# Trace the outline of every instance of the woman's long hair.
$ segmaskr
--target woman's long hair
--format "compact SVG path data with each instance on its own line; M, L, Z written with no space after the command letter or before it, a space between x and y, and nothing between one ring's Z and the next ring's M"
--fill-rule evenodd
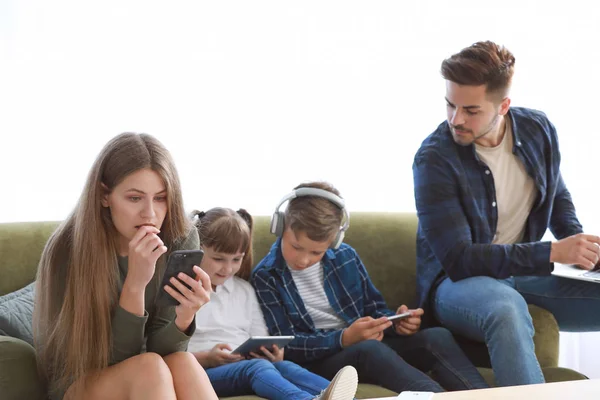
M217 207L219 208L213 208L206 212L202 212L196 210L192 212L192 218L199 234L200 242L201 246L211 248L218 252L228 254L235 254L239 252L245 252L240 269L235 275L248 281L253 266L252 237L253 221L251 216L245 209L241 209L236 212L231 209Z
M168 248L185 237L189 232L191 225L184 212L180 181L170 154L158 140L147 134L124 133L117 136L105 145L92 166L80 198L74 210L52 235L46 245L38 268L33 323L35 344L37 349L40 371L49 384L49 391L65 390L74 382L109 365L112 351L112 333L111 320L114 309L118 302L118 282L119 272L117 258L118 233L111 218L110 209L102 206L101 197L110 192L129 175L142 169L151 169L161 177L167 190L167 212L161 230L160 236Z

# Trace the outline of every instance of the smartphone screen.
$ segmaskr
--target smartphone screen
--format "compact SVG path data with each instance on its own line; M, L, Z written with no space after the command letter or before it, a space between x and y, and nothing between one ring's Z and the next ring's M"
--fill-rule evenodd
M180 305L178 301L165 291L164 286L168 285L179 292L179 290L173 286L170 280L173 277L177 277L180 272L182 272L195 279L195 272L192 270L195 265L200 266L204 253L202 250L178 250L171 253L168 258L167 265L162 281L159 294L157 300L157 305L162 307L171 305L175 306ZM189 288L189 286L180 280L180 282Z

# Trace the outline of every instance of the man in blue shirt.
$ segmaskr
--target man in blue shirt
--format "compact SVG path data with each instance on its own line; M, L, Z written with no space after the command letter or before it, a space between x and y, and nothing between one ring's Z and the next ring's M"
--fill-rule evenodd
M544 113L532 109L510 107L509 90L516 60L507 49L488 41L476 43L442 62L442 74L446 81L447 119L422 144L415 157L413 166L415 198L419 221L417 236L417 267L419 300L426 313L454 332L487 344L497 384L502 386L544 382L544 378L534 352L534 330L526 303L538 305L554 314L562 331L600 331L600 284L551 276L555 263L576 265L583 269L591 269L598 263L600 255L600 237L584 233L576 215L572 200L560 173L560 155L556 130ZM548 227L557 241L540 241Z
M285 358L329 379L341 368L347 365L355 366L361 382L376 384L397 392L412 390L440 392L444 390L462 390L487 387L486 382L459 347L448 330L440 327L420 330L422 309L412 310L408 319L388 320L396 313L388 308L382 296L372 283L365 267L354 249L342 241L349 224L349 217L338 191L329 184L321 181L300 185L280 202L272 219L271 232L279 236L268 255L254 269L251 279L271 335L294 335L295 337L285 349ZM407 312L408 308L404 304L397 309L398 314ZM282 204L289 200L285 213L278 211Z

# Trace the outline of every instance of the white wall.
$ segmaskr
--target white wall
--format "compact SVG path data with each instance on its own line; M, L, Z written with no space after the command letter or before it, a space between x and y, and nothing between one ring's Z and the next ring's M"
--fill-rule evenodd
M517 57L512 104L544 110L558 128L563 151L563 172L587 231L600 233L600 217L593 194L597 189L597 96L600 91L600 7L580 1L541 2L508 0L503 2L459 1L281 1L78 1L74 0L34 1L0 0L0 132L1 222L63 219L75 203L94 157L109 138L125 130L149 132L162 140L173 153L183 179L186 207L204 209L217 205L246 208L254 214L270 214L277 201L300 181L319 179L332 181L346 198L351 211L414 211L411 164L413 155L421 141L444 119L444 86L438 70L442 59L479 40L494 40L507 46ZM596 367L600 354L589 341L585 346L568 347L578 361L560 361L591 376L600 377Z

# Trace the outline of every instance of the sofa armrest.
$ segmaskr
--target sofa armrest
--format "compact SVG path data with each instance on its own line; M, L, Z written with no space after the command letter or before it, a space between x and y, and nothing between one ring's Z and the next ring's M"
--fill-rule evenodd
M532 318L535 330L534 341L536 355L542 368L558 366L559 346L559 328L557 322L552 313L535 305L529 305L529 311Z
M34 348L26 342L19 339L6 336L0 336L0 392L3 400L20 400L24 399L43 400L47 398L44 392L42 383L37 371L36 356Z

